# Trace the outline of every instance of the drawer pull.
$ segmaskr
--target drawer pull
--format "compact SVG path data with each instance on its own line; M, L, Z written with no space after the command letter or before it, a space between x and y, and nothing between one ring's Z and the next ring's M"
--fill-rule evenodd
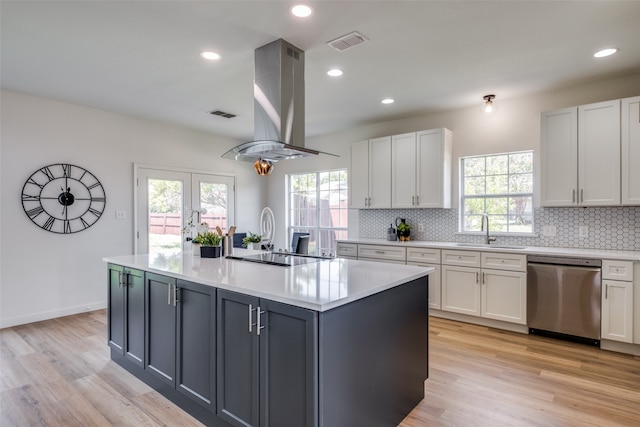
M375 253L378 254L384 255L385 253L385 251L376 250Z

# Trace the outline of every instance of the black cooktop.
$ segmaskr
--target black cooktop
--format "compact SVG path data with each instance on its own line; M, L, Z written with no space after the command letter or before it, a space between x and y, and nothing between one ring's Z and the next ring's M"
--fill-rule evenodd
M226 258L265 264L281 266L293 266L317 262L323 258L319 257L302 256L293 254L281 253L265 253L263 254L250 255L241 257L237 256L227 256Z

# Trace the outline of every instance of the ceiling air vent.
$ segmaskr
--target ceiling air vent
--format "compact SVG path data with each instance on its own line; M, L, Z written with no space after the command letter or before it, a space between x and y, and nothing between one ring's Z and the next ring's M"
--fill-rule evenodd
M209 112L210 114L223 117L229 119L236 117L236 115L219 110L214 110Z
M367 38L357 32L353 32L348 34L331 41L327 42L327 45L341 52L353 47L364 42L368 40Z

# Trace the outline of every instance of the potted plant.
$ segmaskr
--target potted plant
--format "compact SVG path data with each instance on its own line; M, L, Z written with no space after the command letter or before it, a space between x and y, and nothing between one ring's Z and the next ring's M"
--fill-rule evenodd
M261 235L248 232L246 237L243 238L243 247L251 249L260 250L260 243L262 239Z
M410 239L410 232L411 226L402 220L400 224L397 224L397 234L400 241L409 241Z
M199 244L201 257L208 258L216 258L222 256L222 235L209 231L199 232L195 238L191 241L195 244Z

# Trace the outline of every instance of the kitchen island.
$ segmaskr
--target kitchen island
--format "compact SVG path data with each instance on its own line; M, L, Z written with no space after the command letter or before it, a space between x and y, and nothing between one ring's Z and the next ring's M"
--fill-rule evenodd
M428 278L431 268L342 259L322 259L288 267L252 263L243 260L219 258L209 259L185 254L176 256L144 255L108 257L108 302L109 344L113 360L207 425L214 426L332 426L396 426L424 396L424 382L428 375ZM237 249L234 255L250 252Z

